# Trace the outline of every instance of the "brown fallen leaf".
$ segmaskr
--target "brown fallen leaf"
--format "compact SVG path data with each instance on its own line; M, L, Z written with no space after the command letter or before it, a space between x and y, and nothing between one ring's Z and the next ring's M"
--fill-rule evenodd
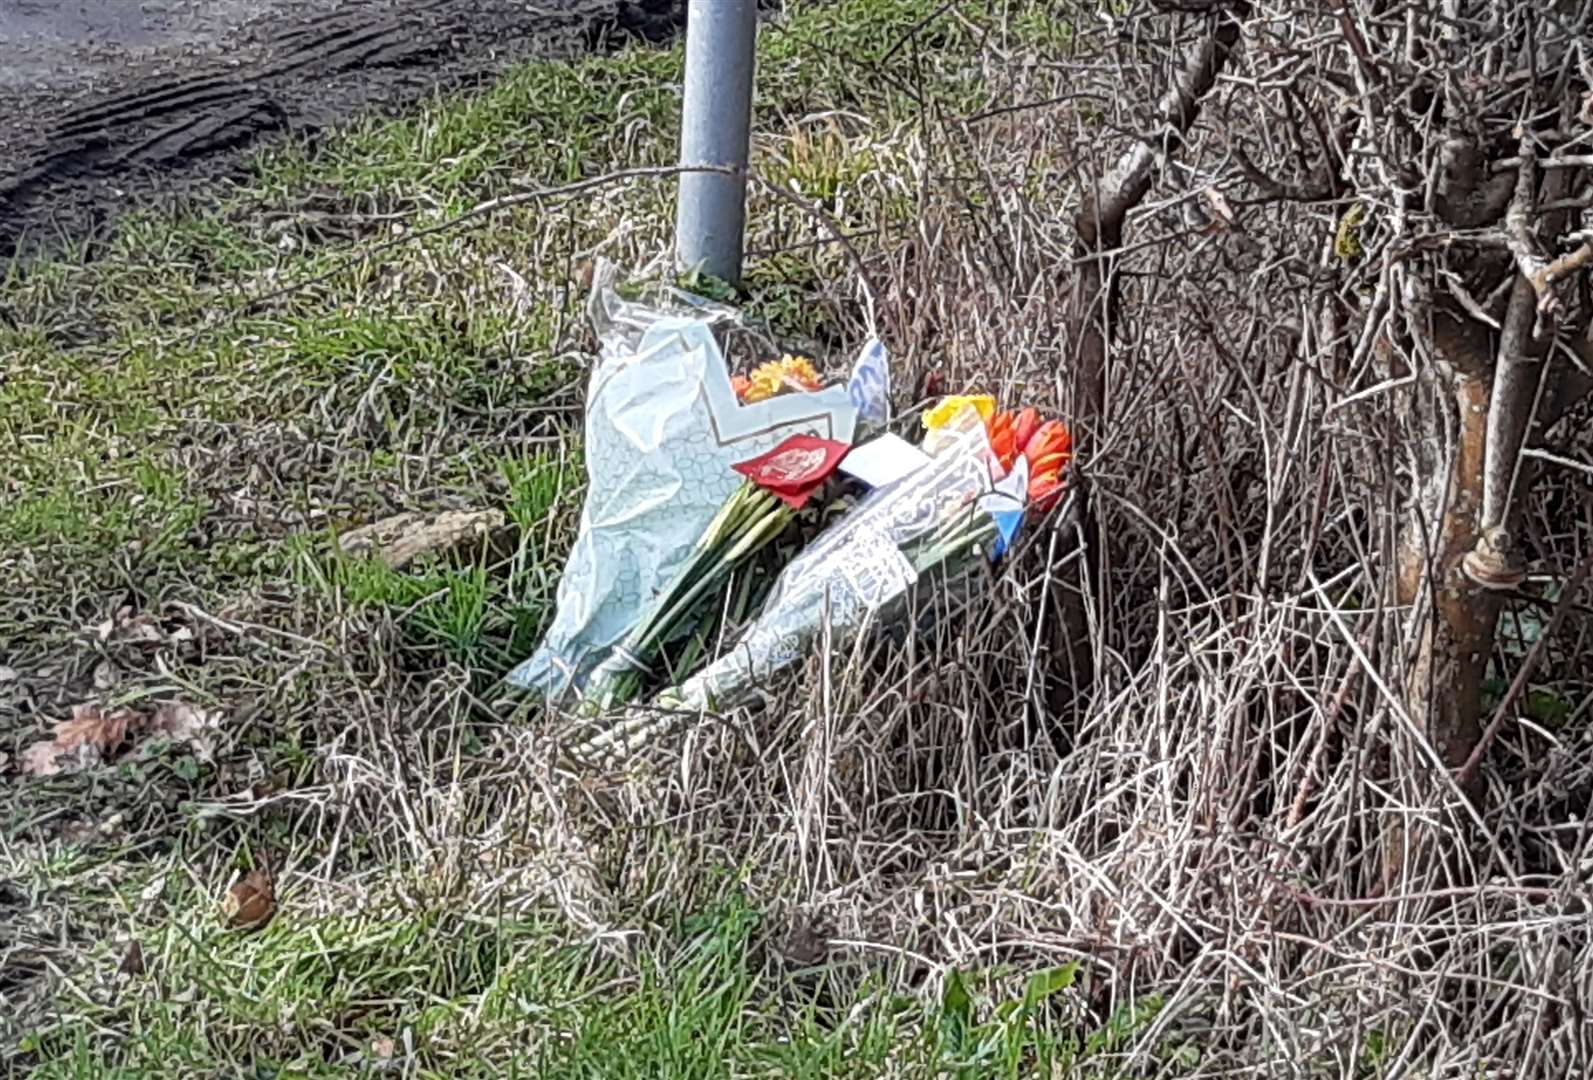
M165 635L154 617L147 614L134 615L131 606L123 606L111 617L93 628L96 637L102 643L121 642L145 644L158 644L164 640Z
M274 886L270 877L264 870L257 869L250 871L230 887L222 902L222 909L229 927L237 929L257 929L269 922L275 911Z
M183 702L166 702L159 705L149 723L151 733L165 737L176 743L185 743L192 749L196 757L209 764L214 762L214 733L219 725L220 716L217 712L198 709Z
M338 538L338 546L343 552L373 557L394 569L402 569L424 556L445 554L486 540L490 542L505 526L505 516L498 510L448 511L433 514L404 512L352 530Z
M142 947L139 941L135 939L130 942L118 968L118 973L128 975L138 975L145 973L145 965Z
M131 731L136 731L144 722L144 718L131 709L121 708L106 712L94 703L83 703L73 707L72 718L56 723L55 741L62 750L71 750L84 745L92 745L103 751L113 749L121 744Z
M79 771L98 763L104 756L118 747L145 723L145 717L131 709L121 708L106 712L93 702L74 706L71 719L56 722L53 739L34 743L23 752L21 768L24 773L40 777Z
M56 763L60 748L51 740L34 743L23 751L20 758L20 768L23 773L38 777L46 777L60 774L64 769Z

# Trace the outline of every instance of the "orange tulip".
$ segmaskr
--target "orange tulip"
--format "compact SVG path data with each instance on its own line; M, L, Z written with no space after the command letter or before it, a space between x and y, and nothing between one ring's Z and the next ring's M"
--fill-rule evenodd
M1029 489L1029 500L1036 510L1043 512L1053 506L1060 496L1062 487L1062 471L1071 459L1071 432L1061 421L1052 420L1040 425L1025 444L1023 452L1030 468Z
M1036 409L1029 407L1020 411L1017 415L1014 422L1017 446L1020 451L1026 447L1040 425L1039 414Z
M1014 417L1011 412L1003 411L994 413L987 424L987 433L991 448L1003 469L1009 471L1023 445L1018 441Z
M1037 512L1042 513L1052 508L1060 497L1063 484L1059 475L1053 473L1046 476L1030 478L1028 493L1030 506Z
M1018 412L1003 411L993 414L987 424L987 433L991 447L1003 469L1010 470L1019 454L1026 454L1030 443L1041 431L1051 430L1048 438L1055 438L1054 428L1061 423L1055 420L1042 425L1037 409L1027 407Z

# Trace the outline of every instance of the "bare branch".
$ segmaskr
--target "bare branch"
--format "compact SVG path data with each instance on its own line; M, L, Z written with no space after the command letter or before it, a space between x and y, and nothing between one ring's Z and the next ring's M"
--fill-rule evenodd
M1121 228L1128 213L1141 202L1152 186L1157 160L1175 149L1198 117L1200 100L1210 91L1239 37L1240 25L1236 18L1248 10L1248 4L1234 3L1233 17L1224 19L1215 30L1187 52L1183 68L1158 103L1156 111L1157 129L1125 153L1107 174L1079 217L1080 237L1091 250L1116 247L1121 241Z
M1559 301L1547 284L1548 262L1537 253L1530 232L1536 201L1536 176L1535 161L1527 142L1524 138L1515 186L1515 193L1506 213L1505 234L1509 248L1523 277L1529 282L1537 297L1538 310L1552 316Z
M1593 241L1589 241L1567 254L1563 255L1544 266L1541 272L1541 281L1537 280L1533 282L1535 288L1541 292L1546 290L1556 282L1569 276L1576 271L1593 263Z

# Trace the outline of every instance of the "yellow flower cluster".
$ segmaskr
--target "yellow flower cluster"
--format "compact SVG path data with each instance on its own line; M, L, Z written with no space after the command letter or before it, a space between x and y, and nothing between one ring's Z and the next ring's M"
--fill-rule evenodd
M788 390L807 392L822 390L822 381L812 362L805 358L786 355L777 360L766 363L754 369L744 381L736 379L738 392L745 403L752 403L768 399Z

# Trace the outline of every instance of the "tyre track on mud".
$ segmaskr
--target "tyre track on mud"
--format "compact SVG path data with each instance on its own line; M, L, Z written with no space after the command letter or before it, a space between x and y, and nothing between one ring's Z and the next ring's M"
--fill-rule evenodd
M434 91L464 85L527 57L599 50L630 35L662 41L683 25L683 0L390 0L312 0L234 25L216 36L214 56L193 56L191 46L173 63L169 54L129 64L124 86L111 94L48 88L0 94L0 147L9 152L0 158L0 259L27 253L61 238L90 234L130 201L191 186L236 169L243 152L267 139L313 131L366 110L397 110Z

